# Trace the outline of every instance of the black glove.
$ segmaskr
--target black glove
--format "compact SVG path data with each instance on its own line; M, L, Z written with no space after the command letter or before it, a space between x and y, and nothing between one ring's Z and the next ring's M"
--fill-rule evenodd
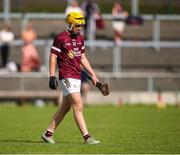
M49 82L49 88L53 90L57 89L58 86L58 82L55 76L51 76Z

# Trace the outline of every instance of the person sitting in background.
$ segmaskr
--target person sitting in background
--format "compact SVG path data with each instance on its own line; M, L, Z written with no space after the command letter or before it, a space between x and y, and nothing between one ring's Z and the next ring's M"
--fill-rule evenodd
M5 24L3 28L0 32L0 45L1 55L1 59L2 67L5 68L7 64L9 55L10 47L11 40L12 42L14 38L14 34L11 29L10 25Z
M68 5L65 11L66 16L71 12L78 12L82 14L83 14L83 10L82 10L80 6L79 8L79 4L77 0L71 0L69 7Z
M35 32L30 24L28 25L27 25L26 29L23 33L22 31L22 36L21 36L24 43L23 42L22 53L22 58L21 71L23 72L38 71L40 67L40 58L36 49L33 43L37 38L36 32Z
M114 40L117 45L120 45L122 41L122 35L125 27L125 23L123 18L127 17L128 16L128 12L124 10L122 6L119 2L115 2L112 8L112 12L113 20L112 24L114 32Z

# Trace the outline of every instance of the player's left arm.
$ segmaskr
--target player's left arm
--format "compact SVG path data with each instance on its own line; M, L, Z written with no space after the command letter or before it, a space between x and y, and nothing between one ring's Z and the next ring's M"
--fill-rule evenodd
M85 54L86 53L82 53L81 58L81 64L88 72L91 76L93 84L96 85L97 82L99 81L97 77L90 64Z

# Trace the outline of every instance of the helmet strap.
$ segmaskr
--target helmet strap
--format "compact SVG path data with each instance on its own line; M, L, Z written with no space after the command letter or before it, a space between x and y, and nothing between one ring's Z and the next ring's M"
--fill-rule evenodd
M73 28L73 24L69 24L71 25L68 25L68 29L72 37L75 38L80 34L78 33L77 33L72 30Z
M68 30L71 31L72 31L73 25L74 24L69 24L68 26Z

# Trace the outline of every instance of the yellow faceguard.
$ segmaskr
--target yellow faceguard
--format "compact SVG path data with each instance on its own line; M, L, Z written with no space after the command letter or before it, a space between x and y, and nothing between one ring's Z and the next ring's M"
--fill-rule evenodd
M84 25L85 24L85 20L83 15L81 13L77 12L72 12L68 14L66 18L66 23L67 21L68 25L74 26L77 25Z

